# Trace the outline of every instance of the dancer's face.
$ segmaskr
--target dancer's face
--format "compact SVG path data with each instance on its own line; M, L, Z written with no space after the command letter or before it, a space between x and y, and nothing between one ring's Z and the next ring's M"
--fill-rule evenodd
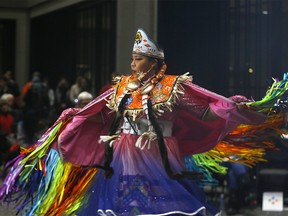
M142 55L136 54L132 54L131 63L131 67L132 75L136 77L139 77L140 74L144 72L145 76L142 80L144 81L155 74L155 69L156 61L148 57Z

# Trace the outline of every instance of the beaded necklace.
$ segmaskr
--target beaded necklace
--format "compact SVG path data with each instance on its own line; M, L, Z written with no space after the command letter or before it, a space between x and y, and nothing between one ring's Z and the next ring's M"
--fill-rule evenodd
M166 64L164 64L161 68L161 69L157 75L154 75L145 82L144 83L141 79L141 75L140 74L140 78L137 78L132 75L131 75L129 79L128 78L129 82L126 87L126 88L128 91L126 92L132 92L136 90L140 92L142 95L149 94L151 91L155 86L161 79L164 75L165 72L167 68ZM141 86L142 84L142 88Z
M148 131L143 133L138 139L135 145L141 149L143 149L147 146L148 150L150 147L151 141L155 140L157 137L153 129L153 127L149 119L148 110L148 99L150 98L150 94L153 89L158 82L162 79L167 68L166 64L163 64L163 65L160 70L157 74L153 76L144 83L141 79L131 76L130 77L128 82L122 95L119 96L118 101L118 105L126 94L128 94L137 91L141 94L142 94L142 102L143 112L145 113L148 123ZM135 121L136 117L136 116L137 115L133 116L133 121ZM143 144L143 139L145 139L145 141ZM117 110L118 112L118 107Z

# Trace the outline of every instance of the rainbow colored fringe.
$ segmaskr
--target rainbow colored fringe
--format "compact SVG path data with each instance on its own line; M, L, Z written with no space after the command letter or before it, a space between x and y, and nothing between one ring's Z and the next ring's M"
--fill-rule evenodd
M273 85L268 89L265 96L262 100L245 103L245 106L254 111L265 114L267 116L267 120L263 123L258 125L241 125L227 136L210 151L189 156L184 159L186 166L189 170L201 172L204 174L204 179L200 184L213 184L218 181L214 179L212 174L214 173L227 174L227 167L223 166L223 162L235 162L243 164L250 167L257 163L266 161L264 157L265 153L268 149L276 149L275 143L270 139L273 137L279 137L283 134L287 134L288 132L285 126L287 119L286 115L288 105L287 101L288 79L288 73L285 73L282 81L274 79Z
M12 167L5 179L0 190L0 200L9 203L13 201L16 202L18 212L23 211L25 215L73 215L85 202L88 197L85 194L98 170L95 168L78 166L61 160L58 152L54 149L50 147L68 123L71 118L68 118L57 122L50 128L34 146L28 149L23 149L18 157L7 165ZM258 162L265 161L264 156L265 150L275 148L274 143L268 138L274 136L278 136L287 132L283 126L286 122L285 110L287 102L284 96L288 89L287 73L282 81L274 80L274 83L268 91L265 97L259 101L246 103L246 106L252 110L266 114L268 117L267 121L259 125L241 125L213 149L207 152L186 157L185 161L188 169L203 172L206 176L209 182L213 181L212 172L225 173L228 169L220 164L224 161L229 161L242 163L248 166L251 166Z
M57 123L43 135L36 145L28 149L22 149L20 155L11 162L13 164L9 173L6 177L2 185L0 192L0 198L1 200L9 203L13 201L18 204L17 208L18 212L24 210L26 215L72 215L80 206L84 204L87 197L84 196L92 181L92 180L97 172L97 168L90 168L74 165L68 162L63 162L60 157L58 152L54 149L49 147L65 127L69 120L66 119Z

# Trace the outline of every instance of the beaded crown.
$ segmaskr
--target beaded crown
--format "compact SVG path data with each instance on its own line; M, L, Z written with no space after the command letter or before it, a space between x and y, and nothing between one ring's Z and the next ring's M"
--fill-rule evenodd
M164 54L163 50L159 48L157 43L151 39L149 37L147 33L142 29L138 29L136 35L134 44L133 49L133 53L136 54L144 55L150 57L161 59L164 59Z

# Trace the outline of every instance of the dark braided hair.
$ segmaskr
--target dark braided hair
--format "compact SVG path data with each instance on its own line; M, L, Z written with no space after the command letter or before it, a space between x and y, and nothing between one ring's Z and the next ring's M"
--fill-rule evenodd
M154 129L157 136L158 141L158 145L160 152L160 153L162 160L163 165L168 176L173 179L178 179L187 178L194 179L203 177L202 173L194 172L190 172L184 171L177 173L173 173L172 169L171 168L167 152L167 150L164 139L161 127L159 125L157 122L156 118L153 111L152 104L150 98L149 98L147 102L148 108L148 113L149 119Z
M119 102L118 110L111 126L109 132L109 136L115 135L118 129L120 124L123 117L124 108L124 104L125 104L130 95L131 94L125 94L120 103ZM110 142L107 142L105 146L105 156L104 163L105 177L107 178L111 178L114 173L114 171L112 167L110 165L113 159L113 155L114 151L113 150L113 146L110 146Z

